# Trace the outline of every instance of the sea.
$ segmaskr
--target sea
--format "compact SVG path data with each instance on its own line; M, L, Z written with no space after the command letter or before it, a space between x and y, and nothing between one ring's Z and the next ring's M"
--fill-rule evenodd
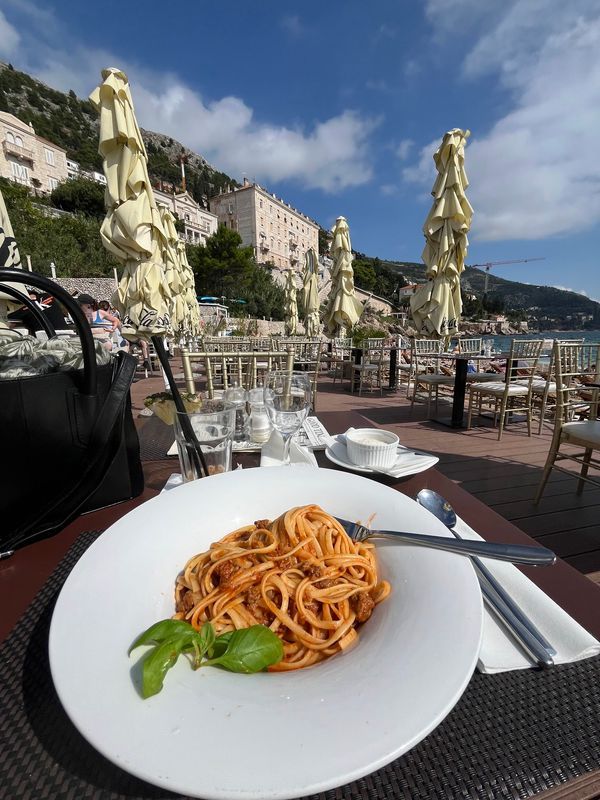
M553 339L567 340L576 339L583 339L585 343L600 343L600 330L585 331L545 331L538 333L521 334L509 336L501 335L489 336L483 335L484 344L490 338L493 342L493 349L497 352L507 352L510 348L510 343L512 339L537 339L542 338L547 341L544 347L544 351L551 350Z

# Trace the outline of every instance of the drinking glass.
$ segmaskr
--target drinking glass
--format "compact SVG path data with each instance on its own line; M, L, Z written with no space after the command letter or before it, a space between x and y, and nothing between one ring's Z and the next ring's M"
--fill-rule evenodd
M176 412L174 422L174 428L182 476L185 483L203 477L198 469L198 461L193 444L189 442L185 435L185 431L190 425L200 446L206 462L209 475L230 471L232 460L232 443L235 430L236 406L224 401L205 400L198 411L191 413ZM189 426L182 425L182 417L187 417Z
M273 426L282 436L284 443L284 453L283 464L290 465L290 447L292 437L301 427L309 412L311 405L311 386L309 374L305 372L274 371L269 373L266 378L264 388L264 404L269 418Z
M233 404L236 408L236 421L234 437L234 442L247 442L249 438L248 432L249 422L249 416L247 406L248 395L246 391L243 387L231 387L224 391L224 400Z

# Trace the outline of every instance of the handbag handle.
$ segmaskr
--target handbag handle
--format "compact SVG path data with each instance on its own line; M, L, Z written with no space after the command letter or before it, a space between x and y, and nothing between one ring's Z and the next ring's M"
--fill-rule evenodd
M51 322L35 304L29 297L11 286L2 285L2 289L3 293L9 295L23 304L32 314L45 332L49 338L56 336L56 332Z
M40 289L53 296L66 308L74 322L76 330L81 342L84 366L84 376L80 394L91 396L97 396L97 368L95 347L90 325L80 306L72 296L56 283L37 273L25 273L21 270L13 268L0 268L0 283L23 283L25 279L28 285Z

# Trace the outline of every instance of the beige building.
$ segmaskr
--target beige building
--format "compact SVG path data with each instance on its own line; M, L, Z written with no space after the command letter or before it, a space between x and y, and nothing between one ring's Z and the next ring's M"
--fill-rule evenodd
M66 151L36 134L32 125L23 122L10 113L0 111L0 138L2 145L0 152L0 175L15 182L42 193L49 193L68 177Z
M205 244L207 238L217 231L218 223L217 216L201 207L187 191L173 194L154 188L153 190L156 202L165 204L185 225L184 231L180 233L180 237L191 244Z
M318 224L257 184L245 180L242 187L211 197L210 208L218 218L219 223L237 231L242 239L242 243L253 247L257 263L271 262L280 270L292 268L298 272L302 271L304 264L304 255L310 247L318 254Z

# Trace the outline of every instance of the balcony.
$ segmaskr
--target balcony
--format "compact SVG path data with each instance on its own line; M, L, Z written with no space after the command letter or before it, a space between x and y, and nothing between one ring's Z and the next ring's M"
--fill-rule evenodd
M297 254L291 253L289 259L291 263L291 264L295 264L299 262L299 259Z
M34 159L34 155L33 151L23 147L23 146L4 140L3 147L5 154L15 156L21 160L29 160L33 165Z
M290 238L289 245L290 249L297 249L298 245L298 244L295 240L295 239Z
M268 242L265 240L264 240L260 242L260 249L265 252L270 250L270 246Z

